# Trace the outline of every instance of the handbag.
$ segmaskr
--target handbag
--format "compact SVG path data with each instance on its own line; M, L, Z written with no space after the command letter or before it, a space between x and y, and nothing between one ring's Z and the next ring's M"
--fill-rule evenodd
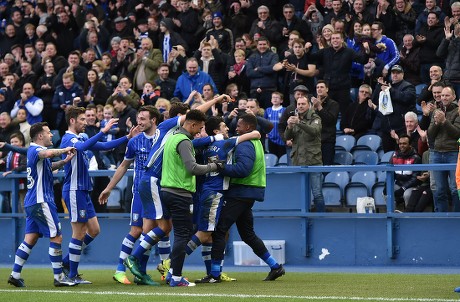
M393 107L391 98L390 94L389 89L384 90L386 91L381 91L379 95L379 106L378 108L380 112L384 115L388 115L393 113Z

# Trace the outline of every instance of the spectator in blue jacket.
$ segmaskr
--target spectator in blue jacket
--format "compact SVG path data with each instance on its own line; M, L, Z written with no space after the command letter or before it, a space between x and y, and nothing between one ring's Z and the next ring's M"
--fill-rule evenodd
M83 95L83 91L79 84L74 81L73 73L63 73L63 84L58 86L57 86L52 102L52 107L57 110L56 121L56 127L62 135L63 135L67 127L65 120L65 111L67 107L73 105L75 100L78 104L74 104L80 106L85 105L81 100L84 99ZM79 97L81 101L77 101Z
M206 84L211 84L215 93L218 91L216 86L210 75L204 72L199 70L197 58L193 57L186 60L186 71L177 79L176 87L174 92L174 96L184 101L185 101L193 90L198 91L200 94L203 93L203 86Z
M17 113L20 109L25 109L27 113L27 122L31 125L38 122L42 122L42 116L41 114L44 108L43 104L43 100L33 94L35 91L31 83L26 83L23 85L22 92L20 95L20 99L16 101L15 105L11 111L11 116L12 118L16 117Z

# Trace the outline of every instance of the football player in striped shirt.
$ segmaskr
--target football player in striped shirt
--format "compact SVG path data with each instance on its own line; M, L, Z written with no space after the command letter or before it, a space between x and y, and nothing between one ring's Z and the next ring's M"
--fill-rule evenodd
M140 179L144 173L147 159L153 143L158 124L161 118L159 111L152 105L143 106L138 110L137 121L137 125L142 133L129 141L127 147L124 159L116 171L108 185L101 193L98 200L102 204L106 203L112 190L121 179L134 161L134 174L132 191L133 197L131 206L130 225L130 230L123 240L119 257L118 265L115 273L113 279L122 284L131 284L126 275L126 268L123 261L131 254L136 241L141 236L143 223L142 206L139 190ZM134 282L141 285L157 285L145 271L142 279L135 276Z
M76 156L64 166L65 176L63 186L63 197L69 212L72 229L72 238L69 244L69 253L63 260L64 267L69 268L68 276L77 283L82 284L91 284L91 282L83 279L78 273L78 267L80 260L82 250L93 241L100 231L98 220L90 196L90 192L92 189L91 179L88 172L88 158L87 151L108 150L112 149L120 144L125 143L132 137L138 134L138 127L133 127L126 136L107 142L98 142L102 137L106 133L117 123L118 119L111 119L101 131L97 134L88 139L82 135L84 133L86 124L85 115L85 108L70 106L66 112L66 121L68 125L68 130L62 138L61 143L61 148L72 147L76 148Z
M77 284L66 276L62 269L62 251L61 247L62 239L61 228L54 199L53 184L54 179L52 171L60 168L73 159L76 151L74 147L69 146L61 149L47 149L47 147L52 146L52 134L47 123L41 122L32 125L30 129L30 136L32 141L27 151L27 186L28 190L25 197L24 204L26 215L25 237L16 252L13 270L7 282L17 287L25 287L24 281L21 277L21 271L39 237L45 237L50 238L49 253L49 257L53 268L54 278L54 285L58 287L63 286L73 286ZM65 154L65 159L51 163L51 158L57 157Z

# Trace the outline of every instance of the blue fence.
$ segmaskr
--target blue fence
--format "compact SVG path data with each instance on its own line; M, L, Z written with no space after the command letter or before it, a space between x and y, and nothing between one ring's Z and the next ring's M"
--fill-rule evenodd
M406 165L402 166L384 165L369 166L279 167L267 168L267 186L265 202L256 204L254 208L255 228L260 237L265 240L285 240L286 244L285 258L287 264L326 266L350 266L354 265L369 266L395 265L436 266L460 266L460 241L457 233L460 228L460 213L394 213L394 201L392 195L388 196L386 209L383 213L363 214L336 212L318 213L310 212L310 194L307 173L315 172L348 171L387 171L386 178L389 193L393 191L393 171L404 170L430 171L456 169L454 164L440 165ZM128 214L105 214L100 214L101 233L86 252L88 256L83 258L84 263L112 264L116 263L121 242L128 231ZM13 261L16 248L22 239L24 219L22 214L0 214L0 229L7 240L0 240L0 263L9 264ZM29 259L32 263L48 263L47 251L48 245L47 240L40 240ZM17 196L17 179L24 176L12 175L0 179L0 191L11 191L13 196ZM232 241L240 239L234 228L230 235L226 261L229 265L233 263ZM66 216L62 215L64 246L69 242L71 232L70 224ZM187 259L187 263L197 264L201 263L201 256L199 251ZM91 171L91 176L110 176L114 171Z

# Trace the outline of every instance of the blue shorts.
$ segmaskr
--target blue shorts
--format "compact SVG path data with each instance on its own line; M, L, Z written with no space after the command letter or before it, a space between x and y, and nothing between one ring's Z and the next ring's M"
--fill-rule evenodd
M38 203L31 206L25 207L26 217L26 223L25 232L26 234L37 233L42 237L51 238L61 235L61 225L58 217L56 205L53 203L45 203Z
M160 180L153 176L147 179L142 179L139 185L139 192L142 204L143 210L143 217L152 220L156 220L164 218L167 219L170 217L164 217L164 210L163 205L161 201L160 194Z
M131 205L130 222L130 226L142 227L143 225L143 210L139 192L138 191L133 193L133 196Z
M214 231L217 225L221 210L223 202L223 194L218 192L212 191L203 191L200 195L199 211L197 225L197 231L207 231L211 232Z
M73 190L69 191L62 191L63 198L68 209L70 216L71 222L81 222L85 223L90 219L96 216L96 212L88 191L78 190Z

